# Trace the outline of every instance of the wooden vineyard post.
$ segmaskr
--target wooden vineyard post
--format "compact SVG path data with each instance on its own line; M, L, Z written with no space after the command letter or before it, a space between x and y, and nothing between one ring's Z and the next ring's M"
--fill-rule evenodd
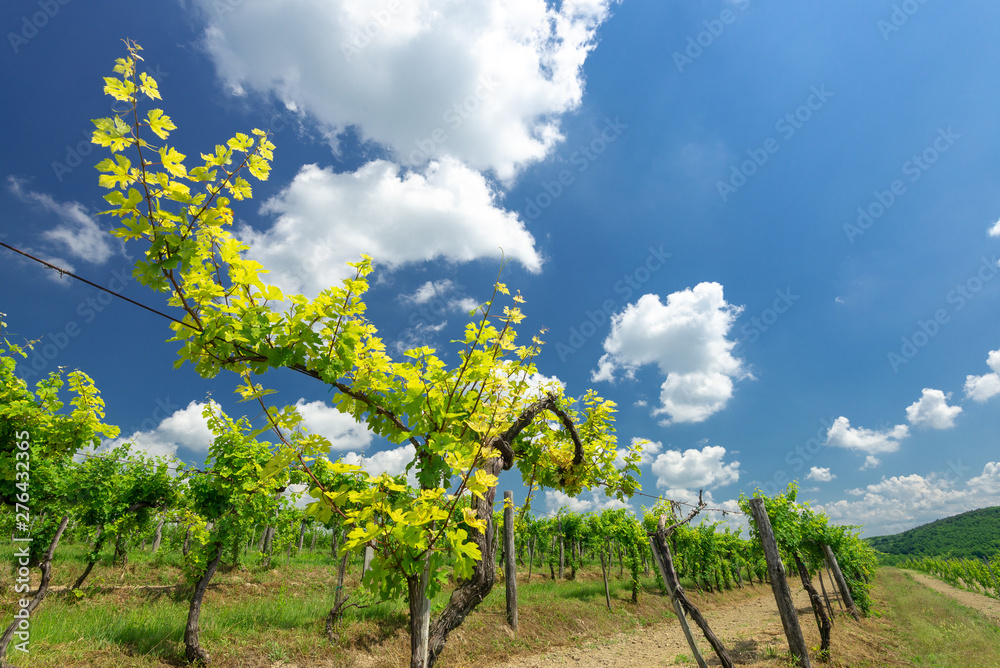
M789 648L802 668L811 668L811 662L808 653L808 647L804 639L788 585L772 528L764 506L763 499L755 498L750 500L750 508L758 531L765 556L772 589L779 611L784 631L789 644Z
M658 533L652 533L650 537L651 550L672 603L674 610L686 639L699 668L707 668L707 664L702 657L688 625L683 608L677 595L672 577L670 575L670 570L667 566L663 552L657 544L659 540Z
M672 601L688 642L700 666L708 666L699 654L684 615L685 611L698 626L712 647L724 668L734 668L734 665L724 645L711 629L699 610L686 596L678 578L673 562L672 555L665 539L665 535L661 528L650 536L651 550ZM661 520L661 527L663 526L665 515Z
M841 597L837 595L837 586L834 580L834 578L828 564L827 565L827 577L831 585L831 593L833 593L835 600L837 600L839 609L844 612L845 608Z
M424 556L424 568L420 576L408 579L411 622L411 661L410 668L426 668L428 664L428 656L430 631L430 600L427 594L430 572L430 554Z
M306 518L301 521L299 536L297 544L297 552L301 553L303 546L307 523Z
M817 572L817 577L821 586L821 589L832 626L834 622L834 612L828 595L825 586L823 578L823 569L821 566Z
M610 612L611 609L611 603L609 589L607 570L607 566L605 558L605 554L603 549L600 550L600 555L602 567L603 578L607 607ZM610 559L610 548L609 550L609 561Z
M827 563L832 572L844 603L848 610L857 621L860 621L861 617L851 595L845 579L844 578L835 555L829 545L824 544L822 547Z
M830 636L832 624L815 589L812 584L808 571L798 554L793 553L794 562L804 588L808 593L817 623L821 638L820 656L825 660L829 658L830 644Z
M561 518L558 524L559 538L558 536L559 548L559 555L558 576L561 581L564 577L564 541L562 523Z
M533 535L529 542L529 556L528 573L527 580L530 584L533 566L533 562L534 548L536 539Z
M503 537L505 560L504 568L506 591L506 603L507 621L512 630L516 632L518 628L516 567L516 556L514 548L514 513L512 491L504 491L504 533Z
M159 520L156 528L152 545L151 553L155 554L159 549L162 539L162 532L164 524L164 519L161 517Z

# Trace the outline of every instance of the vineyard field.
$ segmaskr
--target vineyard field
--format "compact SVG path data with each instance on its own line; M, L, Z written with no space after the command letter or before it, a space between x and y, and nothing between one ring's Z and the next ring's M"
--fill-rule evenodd
M553 665L640 666L655 651L664 659L660 665L693 665L666 598L654 578L642 576L640 602L632 605L629 573L611 578L612 611L606 609L601 569L588 566L578 570L576 580L552 581L548 576L519 574L521 628L516 637L496 622L504 608L502 588L495 589L452 640L438 665L449 666L524 668ZM323 636L323 618L332 603L333 561L325 551L306 551L270 570L252 568L220 573L208 591L203 634L214 649L213 660L217 666L363 666L374 668L404 665L409 655L405 605L377 604L363 609L351 608L346 612L342 639L332 647ZM100 562L84 594L78 597L62 591L85 566L87 552L81 545L66 545L56 559L52 594L37 618L38 649L24 667L126 666L157 667L174 665L183 660L182 624L187 601L174 587L182 578L180 553L162 552L158 560L137 549L124 569ZM859 623L843 621L834 625L835 658L830 666L884 667L887 655L905 658L890 665L992 665L960 663L962 653L1000 652L997 624L924 587L901 570L880 568L873 594L878 614ZM712 593L699 591L691 581L689 594L728 638L737 665L784 668L784 643L769 587L759 585ZM809 644L819 644L815 625L802 624ZM802 616L808 614L808 602L800 588L795 602ZM955 638L955 629L969 627L966 646ZM349 572L347 587L356 587L359 562ZM940 638L945 633L953 639L942 656ZM442 596L431 605L443 605Z

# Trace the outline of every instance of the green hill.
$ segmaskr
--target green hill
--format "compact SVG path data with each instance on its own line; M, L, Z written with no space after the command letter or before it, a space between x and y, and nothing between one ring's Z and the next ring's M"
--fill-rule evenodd
M1000 551L1000 506L975 510L935 521L898 534L868 538L869 543L877 550L892 556L906 557L931 556L973 558L991 557Z

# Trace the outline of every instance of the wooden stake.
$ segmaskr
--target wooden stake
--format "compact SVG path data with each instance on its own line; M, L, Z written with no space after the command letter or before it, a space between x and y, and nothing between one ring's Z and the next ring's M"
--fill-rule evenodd
M663 552L657 544L658 537L654 534L649 536L653 557L659 569L664 583L671 600L674 610L686 639L699 668L709 668L700 653L691 632L681 604L676 594L674 583L667 566Z
M535 541L534 535L529 542L529 568L528 572L527 581L530 582L533 568L533 560Z
M750 507L760 538L765 555L772 589L779 611L784 631L789 644L790 651L802 668L811 668L811 662L808 653L808 647L804 639L796 610L793 603L773 531L762 498L750 499Z
M558 539L559 545L559 559L558 576L561 581L564 577L564 539L561 518L558 523L558 527L559 535Z
M611 604L607 572L607 567L603 548L600 552L604 586L605 590L607 607L610 612L611 609ZM610 547L608 557L610 558Z
M840 591L842 598L847 609L857 621L860 621L861 617L850 593L849 589L841 571L835 555L829 545L824 544L822 547L827 563L833 573L834 579Z
M817 592L811 582L808 571L798 554L793 554L794 561L804 588L808 592L821 637L820 655L824 661L829 658L830 646L830 635L832 626Z
M504 568L505 576L507 621L512 630L517 632L518 626L516 567L516 556L514 546L514 528L512 491L504 491L504 533L503 537L505 558Z
M821 586L823 596L829 615L831 626L834 622L834 612L823 581L823 569L821 566L817 573L817 577Z

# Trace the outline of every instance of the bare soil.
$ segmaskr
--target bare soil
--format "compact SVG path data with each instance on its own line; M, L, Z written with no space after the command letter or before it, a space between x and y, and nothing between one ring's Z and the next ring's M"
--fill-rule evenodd
M592 666L606 668L628 668L683 665L694 665L693 656L678 622L675 619L639 633L622 634L580 647L565 647L544 654L519 658L507 664L501 664L502 668L535 668L553 666ZM712 629L726 645L734 662L743 665L749 665L763 657L766 647L771 646L778 655L788 651L775 601L768 587L759 587L757 595L739 603L703 611ZM793 593L793 599L803 623L815 626L807 595L804 591ZM692 631L704 658L711 665L719 665L718 660L696 626L692 625Z

